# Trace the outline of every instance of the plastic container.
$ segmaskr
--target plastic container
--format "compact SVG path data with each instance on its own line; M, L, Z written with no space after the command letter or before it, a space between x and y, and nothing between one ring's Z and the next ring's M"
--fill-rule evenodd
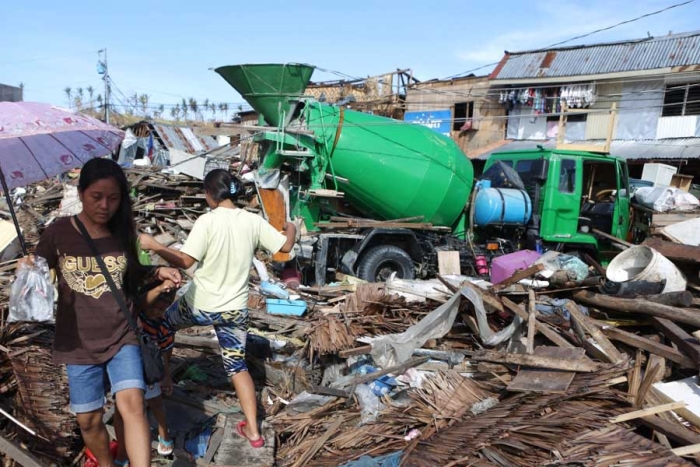
M660 282L664 284L661 293L685 291L687 283L685 278L672 262L654 249L642 245L629 248L618 255L611 261L607 268L606 275L607 279L621 284L620 293L633 295L640 294L653 294L658 290Z
M651 181L655 187L665 187L670 186L673 176L677 171L676 167L664 164L654 163L648 163L643 165L642 180Z
M301 316L306 312L307 304L304 300L292 300L270 299L266 299L267 313L273 314L297 316Z
M535 251L529 250L522 250L510 254L501 256L494 259L491 264L491 283L496 284L502 282L512 276L516 271L525 269L533 264L541 255Z
M475 225L483 226L492 224L499 225L503 224L520 225L525 225L530 220L532 213L532 206L530 198L526 191L522 190L506 188L490 188L490 182L487 180L479 182L479 189L476 195L474 203L474 219Z

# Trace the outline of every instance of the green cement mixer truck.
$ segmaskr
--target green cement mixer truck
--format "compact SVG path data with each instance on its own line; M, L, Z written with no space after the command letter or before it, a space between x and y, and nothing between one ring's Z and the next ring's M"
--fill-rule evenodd
M439 251L459 251L463 274L488 274L488 262L494 257L526 248L588 251L596 255L601 247L594 230L623 239L629 229L630 207L627 169L625 160L594 152L543 149L493 154L484 170L494 176L475 182L472 164L453 141L429 128L324 103L303 94L315 68L302 64L254 64L218 67L216 71L259 113L261 122L255 135L260 159L255 181L268 219L302 218L310 235L301 245L300 259L307 259L307 281L322 285L336 272L348 273L370 281L384 280L394 273L403 278L426 277L436 273ZM350 228L340 230L331 228L346 224Z

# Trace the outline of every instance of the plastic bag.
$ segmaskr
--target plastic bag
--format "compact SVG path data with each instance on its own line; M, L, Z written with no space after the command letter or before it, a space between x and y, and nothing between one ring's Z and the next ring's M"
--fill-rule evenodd
M54 320L54 288L51 282L48 264L45 258L36 256L32 265L19 265L15 280L11 286L8 322L23 321L45 322Z
M657 212L676 211L685 211L697 209L700 205L700 201L693 195L684 190L671 187L643 187L636 190L635 195L635 200L641 205Z

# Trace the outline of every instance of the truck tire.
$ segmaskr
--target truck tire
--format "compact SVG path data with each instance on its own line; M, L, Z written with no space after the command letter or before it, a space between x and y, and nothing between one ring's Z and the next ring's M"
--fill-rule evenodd
M396 278L412 280L415 276L415 270L412 258L401 248L391 245L380 245L372 248L363 255L357 268L358 277L369 282L384 282L389 279L392 273L396 272Z

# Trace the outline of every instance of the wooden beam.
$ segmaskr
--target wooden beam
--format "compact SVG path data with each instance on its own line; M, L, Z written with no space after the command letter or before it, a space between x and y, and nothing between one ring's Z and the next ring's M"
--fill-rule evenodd
M40 460L18 444L0 435L0 451L7 455L11 459L15 461L24 467L48 467L43 463Z
M474 354L471 358L476 361L484 361L528 366L538 368L556 369L560 370L582 372L594 372L600 369L599 365L589 360L571 360L523 354L503 353L484 351Z
M546 267L542 264L533 264L527 268L522 270L517 271L510 277L499 283L494 285L495 290L502 289L511 285L517 283L522 280L530 277L542 271Z
M539 321L537 321L535 329L556 345L563 348L574 348L575 346L565 339L547 324ZM516 304L506 297L502 297L503 305L518 316L524 321L529 320L529 315L525 312L524 307Z
M695 445L686 446L673 449L670 451L672 452L678 456L686 456L694 454L700 453L700 444L693 444Z
M377 372L359 376L349 381L345 381L339 385L340 387L353 386L373 381L384 375L391 373L402 374L409 369L420 365L428 361L430 357L419 357L417 358L413 358L401 364L386 368Z
M526 353L530 354L534 354L534 341L536 330L537 319L536 318L536 309L535 294L533 289L529 289L528 294L528 305L529 309L528 320L528 328L526 349Z
M602 308L611 309L620 312L638 313L667 319L692 325L700 328L700 314L692 310L664 305L635 299L627 299L609 296L586 291L574 292L573 297L575 301Z
M647 351L655 355L665 358L681 365L682 367L690 369L698 367L692 360L675 349L623 330L612 327L605 327L602 332L611 339L622 342L635 348Z
M583 314L575 303L569 301L565 306L571 315L573 319L580 323L583 328L588 332L599 345L602 348L610 363L618 363L624 360L624 358L611 342L589 318Z
M679 402L675 402L638 410L619 415L610 419L609 423L620 423L648 416L684 408L687 404L681 401Z
M677 345L679 349L689 357L696 365L700 365L700 342L693 336L689 334L683 329L672 321L664 318L651 317L651 321L654 327L662 333L667 338L672 342Z
M649 416L635 420L635 422L646 426L665 435L669 438L681 444L700 444L700 434L697 433L686 428L682 425L664 420L658 416L654 415L655 416Z

